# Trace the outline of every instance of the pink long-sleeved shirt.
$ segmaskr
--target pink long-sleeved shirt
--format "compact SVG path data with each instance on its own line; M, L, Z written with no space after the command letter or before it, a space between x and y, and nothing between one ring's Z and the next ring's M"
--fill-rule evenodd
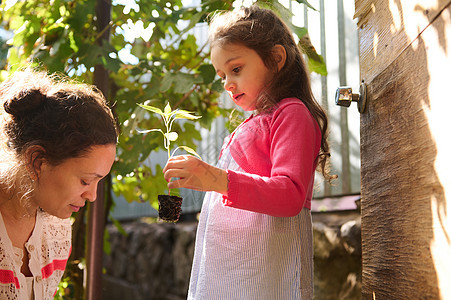
M228 170L228 195L223 197L223 205L256 212L278 217L290 217L299 214L303 207L310 209L317 158L320 149L321 133L318 125L306 107L298 98L288 98L281 101L278 106L273 112L249 117L232 135L229 147L233 158L245 172L239 172Z

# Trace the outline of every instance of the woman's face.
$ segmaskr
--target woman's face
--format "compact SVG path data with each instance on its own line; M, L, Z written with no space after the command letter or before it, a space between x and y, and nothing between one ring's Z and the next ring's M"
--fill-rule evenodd
M61 218L69 218L73 212L76 212L85 205L86 201L93 201L96 199L98 182L109 173L115 158L116 152L116 146L112 144L106 145L93 146L90 151L83 156L78 158L71 158L59 165L53 166L43 161L37 170L38 178L32 201L35 205L40 207L48 213Z
M217 73L223 80L225 90L228 92L234 102L239 106L246 111L253 110L256 108L256 102L260 93L261 93L274 74L266 67L263 61L256 51L239 44L228 44L221 46L214 46L211 50L211 59L214 67Z

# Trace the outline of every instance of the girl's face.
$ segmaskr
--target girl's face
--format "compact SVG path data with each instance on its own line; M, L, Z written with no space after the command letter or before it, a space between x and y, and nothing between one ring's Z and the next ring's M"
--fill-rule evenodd
M40 165L37 171L38 175L37 185L34 192L33 204L40 207L48 213L61 218L69 218L73 212L77 212L88 201L92 202L96 199L97 189L97 185L100 180L108 174L115 159L116 149L115 145L101 145L99 146L94 146L82 157L69 159L57 166L53 166L43 161Z
M211 57L212 63L217 73L223 80L225 90L228 92L234 102L244 110L248 111L256 109L256 102L259 95L273 76L272 72L266 67L263 61L255 51L240 44L228 44L223 46L214 46L211 50Z

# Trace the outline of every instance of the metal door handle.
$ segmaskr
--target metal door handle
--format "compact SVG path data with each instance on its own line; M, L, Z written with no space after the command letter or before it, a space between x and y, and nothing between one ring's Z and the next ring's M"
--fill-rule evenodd
M353 93L351 87L341 87L337 88L335 96L335 101L336 105L347 107L349 107L353 101L357 103L359 112L362 113L365 111L366 105L366 84L362 82L360 86L359 93Z

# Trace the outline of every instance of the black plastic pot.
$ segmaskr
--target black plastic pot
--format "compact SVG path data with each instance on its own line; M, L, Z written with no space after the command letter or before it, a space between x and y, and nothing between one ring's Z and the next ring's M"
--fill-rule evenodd
M181 211L181 206L183 198L178 196L172 195L158 195L159 209L159 218L165 221L170 222L177 222L179 219Z

